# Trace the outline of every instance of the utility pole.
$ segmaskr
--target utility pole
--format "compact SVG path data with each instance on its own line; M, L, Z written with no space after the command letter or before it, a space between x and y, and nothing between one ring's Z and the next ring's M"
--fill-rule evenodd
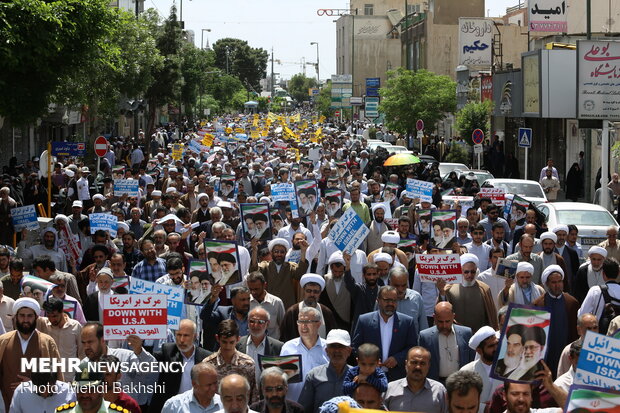
M271 97L272 101L274 98L275 89L274 66L274 53L273 48L272 46L271 57Z
M225 46L226 60L226 71L228 75L229 73L229 46Z
M317 79L317 88L320 88L320 84L319 65L319 43L317 42L313 42L309 43L312 45L316 45L317 53L316 65Z

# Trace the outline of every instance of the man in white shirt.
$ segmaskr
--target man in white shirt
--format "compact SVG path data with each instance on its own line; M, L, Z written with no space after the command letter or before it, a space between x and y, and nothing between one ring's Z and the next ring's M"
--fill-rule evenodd
M262 273L255 271L248 275L246 282L251 294L250 299L250 311L259 306L263 308L270 315L269 325L267 329L269 336L277 340L280 338L280 325L284 318L285 309L282 300L278 297L271 294L266 291L267 283Z
M512 283L511 279L503 276L497 275L496 271L498 262L500 258L505 258L504 250L500 248L494 248L490 253L489 262L490 260L490 265L488 269L480 273L477 278L478 280L483 282L489 286L493 299L496 300L499 294L507 285L508 289Z
M585 313L593 313L600 321L606 303L611 301L617 305L620 303L620 286L617 282L619 271L619 264L614 258L607 258L603 261L602 270L604 285L596 285L590 288L578 312L578 317ZM607 326L600 326L602 332L606 332ZM610 296L610 300L605 297L606 294Z
M472 238L472 242L464 245L467 249L468 252L477 256L479 263L478 269L481 271L484 271L489 268L489 254L492 249L490 245L483 243L485 235L485 228L481 224L477 224L473 229L471 233Z
M218 391L220 395L223 408L216 413L257 413L249 408L248 403L250 400L250 384L246 378L238 374L229 374L221 380L218 387Z
M569 357L570 365L570 369L565 373L561 375L555 380L554 384L562 389L568 393L570 388L574 381L577 364L582 347L582 343L580 339L570 344Z
M48 227L43 230L41 238L42 244L32 246L28 248L22 231L22 241L20 241L17 251L17 256L25 261L24 263L27 268L31 268L33 259L45 255L49 256L53 261L59 271L67 272L67 259L65 254L62 250L58 249L58 232L52 227Z
M191 372L192 388L167 400L162 409L161 413L173 413L199 411L203 413L214 413L220 411L223 407L220 397L217 393L217 372L214 366L206 362L193 365Z
M58 406L73 402L77 399L75 393L70 383L56 380L56 373L51 373L33 372L31 375L31 381L22 382L16 388L10 405L9 412L14 413L54 412ZM35 391L40 388L44 391ZM2 413L4 409L2 405Z
M290 243L292 242L293 236L296 233L301 232L305 235L307 240L310 245L313 240L313 236L310 230L307 229L301 222L300 218L290 218L290 224L280 229L278 233L277 237L286 239Z

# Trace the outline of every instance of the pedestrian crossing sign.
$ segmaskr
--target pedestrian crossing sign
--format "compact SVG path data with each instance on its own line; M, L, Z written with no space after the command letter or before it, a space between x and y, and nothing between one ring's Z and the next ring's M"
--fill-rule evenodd
M518 133L518 146L524 148L531 148L532 144L532 129L530 128L519 128Z

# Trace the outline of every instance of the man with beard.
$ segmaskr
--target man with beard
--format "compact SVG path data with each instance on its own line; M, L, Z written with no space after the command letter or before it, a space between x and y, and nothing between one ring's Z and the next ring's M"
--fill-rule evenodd
M287 252L285 261L298 264L301 256L301 246L303 242L308 242L305 233L298 232L293 235L292 244L292 248ZM318 253L321 245L321 236L313 237L311 244L310 242L306 254L306 258L310 263ZM314 212L311 216L313 221L313 229L319 234L319 229L316 220Z
M162 196L162 192L159 190L154 190L151 194L151 200L144 203L143 217L146 221L150 222L154 219L155 213L158 207L162 205L161 200Z
M275 238L269 242L268 247L271 254L272 261L266 261L258 262L258 248L259 240L252 240L251 262L249 271L260 271L263 275L267 283L268 292L282 299L286 309L296 302L296 294L292 282L293 279L298 280L307 272L309 265L306 259L306 253L308 246L308 241L301 241L301 255L299 264L285 262L285 256L290 246L289 241L283 238Z
M562 408L543 408L535 409L531 408L533 400L532 393L532 388L531 384L517 383L506 381L504 385L505 394L504 398L506 403L506 413L562 413ZM549 389L545 380L545 388ZM564 403L559 403L560 405L564 406Z
M499 222L495 222L492 226L492 237L484 242L493 248L491 249L499 248L504 251L504 256L508 255L509 249L509 245L504 239L504 229L503 225Z
M545 294L532 302L533 306L542 307L551 312L551 317L554 322L550 324L549 331L549 349L545 359L552 372L556 372L562 350L566 345L577 339L577 320L579 304L576 299L567 293L563 293L564 279L564 273L562 268L557 265L551 265L544 270L541 280L546 290Z
M497 298L499 306L501 307L510 303L514 303L522 305L529 305L540 297L546 293L540 285L534 283L532 279L533 278L534 268L530 263L524 262L519 262L517 265L515 277L515 282L509 286L510 283L506 283L506 287L501 291Z
M539 254L542 259L543 264L542 269L543 272L548 267L552 265L558 265L562 270L564 274L568 271L564 260L561 255L556 252L557 235L553 232L549 231L541 234L540 239L543 251ZM570 291L569 279L563 277L564 291ZM543 286L544 282L542 282Z
M266 328L270 337L279 341L280 335L280 325L284 317L285 309L281 299L267 292L267 284L262 273L255 271L248 275L246 282L251 294L250 301L250 311L256 307L260 307L269 314L269 322ZM252 326L250 325L250 331Z
M188 319L182 319L178 329L175 333L175 343L164 343L160 351L153 354L157 361L166 363L175 362L183 362L187 363L184 368L182 373L174 372L160 372L158 379L158 384L164 385L165 392L156 392L150 404L150 411L156 412L160 411L165 402L173 396L192 390L192 378L191 371L193 367L201 362L212 353L211 352L195 345L195 341L197 337L197 328L195 323Z
M349 291L343 284L346 263L343 256L342 252L337 251L330 256L328 263L330 270L325 276L325 287L322 292L319 301L324 304L333 312L338 328L350 331L351 325L351 295Z
M573 295L579 302L583 304L585 298L591 287L604 285L605 281L603 275L603 262L607 257L608 253L605 248L598 246L593 246L588 250L589 261L581 265L576 275L575 284L572 289Z
M231 284L237 283L241 281L240 273L236 257L230 253L218 253L217 258L218 265L221 271L221 278L220 282L222 285Z
M544 350L547 340L546 334L543 328L538 326L526 326L523 331L523 336L524 348L523 357L520 364L507 378L512 380L531 381L535 379L536 372L544 369L543 365L541 361L544 355Z
M252 219L255 230L253 237L263 240L268 239L270 236L269 228L269 224L267 215L260 213L252 215Z
M301 218L293 218L287 210L288 220L290 224L285 226L279 230L277 234L278 238L282 238L286 239L289 243L292 242L293 237L295 234L300 232L304 234L310 244L313 240L313 236L310 230L307 229L301 222Z
M526 262L532 265L534 269L532 275L532 279L533 283L537 284L539 283L543 268L543 263L542 259L539 255L534 253L534 236L527 234L523 234L519 240L519 251L510 255L505 259L521 262Z
M568 285L573 286L575 283L575 277L579 267L579 256L575 250L567 246L566 240L567 241L569 230L567 225L558 225L552 229L557 238L556 245L556 251L564 260L565 264L565 275Z
M21 371L21 358L33 359L40 358L53 358L60 361L60 355L57 345L52 337L36 329L38 315L41 310L38 302L31 298L20 298L14 302L13 311L16 330L0 335L0 368L1 376L0 387L4 402L6 411L10 412L9 408L14 391L20 382L28 380L30 372ZM62 374L58 378L62 380Z
M483 387L483 383L479 374L474 372L461 370L452 374L447 378L445 386L446 387L448 402L448 413L476 413L479 408L480 398Z
M400 264L404 267L408 266L408 260L407 256L404 251L397 248L398 245L401 239L401 235L396 231L392 230L389 230L381 234L381 238L382 246L376 250L372 251L368 254L368 262L374 262L375 255L385 251L385 248L390 248L394 249L395 255L395 261Z
M524 350L524 326L516 324L509 327L508 328L505 335L506 345L506 349L504 357L498 360L497 366L495 370L497 374L503 377L508 377L520 364Z
M494 329L485 325L473 335L469 341L469 347L477 353L479 357L478 360L473 361L461 368L462 371L472 371L478 373L481 377L483 381L483 389L480 395L480 400L479 413L483 413L487 405L491 399L494 391L502 382L490 378L491 369L498 344L498 340Z
M394 212L393 215L394 218L408 217L412 202L412 199L407 191L402 191L400 195L400 206L397 207Z
M196 209L192 212L191 221L193 223L197 222L202 223L210 220L209 203L209 196L204 193L199 193L197 196L197 202L198 204Z
M371 222L369 226L370 231L365 241L365 248L362 248L369 254L374 251L381 248L383 246L382 235L391 229L384 222L386 207L383 203L375 204L372 208L372 213L374 218Z
M182 260L178 257L171 257L166 261L167 273L154 282L170 286L183 286L185 279L185 268Z
M342 214L341 211L340 198L336 196L325 197L325 208L326 212L329 217L337 217Z
M427 378L431 360L430 352L424 348L416 346L410 349L407 354L406 367L406 377L389 383L384 398L386 407L388 411L415 411L431 413L447 413L446 390L444 386L437 381Z
M103 321L103 308L104 296L116 294L111 288L114 280L112 270L107 267L103 267L98 273L96 277L97 291L96 291L88 296L84 308L84 314L87 321Z
M314 210L316 203L316 191L312 188L305 188L297 190L297 197L299 212L300 216L307 216L310 212Z
M288 378L286 373L278 367L270 367L262 371L260 378L260 386L263 397L262 401L252 404L250 409L259 413L304 413L304 407L295 401L285 399L288 389Z
M345 203L342 207L343 214L348 208L352 208L363 221L365 225L370 225L371 221L370 207L364 202L360 202L361 193L359 187L352 187L349 189L350 203Z
M484 238L485 231L484 227L480 224L476 224L473 228L471 232L472 242L464 245L467 249L468 252L477 256L479 262L478 267L481 271L485 271L489 266L489 254L493 247L483 242Z
M276 339L267 335L267 328L270 322L270 315L263 307L259 306L250 310L248 317L249 335L243 336L237 345L237 350L252 357L256 365L259 366L259 354L265 356L279 356L283 343ZM256 379L259 379L260 370L256 369Z
M325 281L323 277L317 274L309 273L302 276L299 282L303 292L302 301L291 306L286 310L280 330L281 334L281 340L286 342L299 336L298 331L295 327L300 311L304 308L309 307L317 309L321 315L323 322L318 330L320 338L325 338L328 331L337 327L337 323L333 313L330 308L325 305L318 303L318 300L325 287Z
M219 306L219 294L223 287L220 283L212 286L211 297L207 304L202 309L200 313L200 317L203 322L203 348L213 351L217 349L215 331L223 320L232 320L236 323L238 330L241 335L248 335L248 314L250 306L250 291L245 287L241 286L232 288L230 293L232 306Z
M144 259L136 264L132 272L132 277L153 282L160 277L166 274L166 263L164 259L157 257L157 255L153 241L146 239L141 242L140 249Z
M22 232L22 239L19 243L16 253L18 258L23 258L26 268L31 268L34 259L43 255L49 256L53 261L57 269L63 272L67 272L67 258L64 252L58 248L57 242L58 240L58 232L52 227L48 227L43 230L41 238L42 243L38 245L34 245L28 248L26 245L27 231L25 228Z
M478 331L482 326L489 325L497 330L498 326L497 311L489 287L476 279L478 274L478 258L474 255L470 253L465 253L460 258L463 275L463 281L459 284L454 284L446 285L445 280L439 280L436 284L439 295L439 301L447 301L452 304L456 315L456 321L461 325L469 327L474 331Z

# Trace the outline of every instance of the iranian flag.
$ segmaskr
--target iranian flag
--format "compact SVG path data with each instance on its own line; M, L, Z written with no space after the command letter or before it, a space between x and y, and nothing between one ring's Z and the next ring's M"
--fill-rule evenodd
M21 288L23 292L24 286L29 286L36 289L43 291L47 291L56 286L57 285L42 278L37 277L32 275L24 275L21 280Z
M550 323L550 312L543 310L538 310L523 308L512 308L509 315L510 320L509 325L519 324L525 326L531 327L536 326L543 328L547 327Z
M269 211L268 205L264 204L241 204L241 209L243 214L246 215L261 214L265 214L267 215Z
M456 211L454 210L442 210L440 211L432 211L432 220L433 222L437 220L442 221L456 221Z
M313 180L301 180L303 181L299 181L295 182L296 188L297 186L298 190L310 188L315 188L316 184L317 183Z
M114 277L112 287L114 289L121 287L125 287L128 288L129 284L129 278L127 277L122 276L120 277Z
M612 412L616 413L620 412L620 394L613 394L608 392L589 389L577 388L571 392L568 405L567 412L571 412L578 409L585 409L590 412Z
M401 248L406 248L410 247L412 248L416 246L417 244L416 240L412 239L401 239L398 244L398 247Z
M340 198L342 193L340 189L327 189L325 192L325 197L336 197Z
M65 300L63 300L63 311L68 314L71 319L75 319L76 305L78 303Z
M209 252L236 254L236 244L232 242L224 241L208 240L204 242L205 247L205 251L208 255Z

